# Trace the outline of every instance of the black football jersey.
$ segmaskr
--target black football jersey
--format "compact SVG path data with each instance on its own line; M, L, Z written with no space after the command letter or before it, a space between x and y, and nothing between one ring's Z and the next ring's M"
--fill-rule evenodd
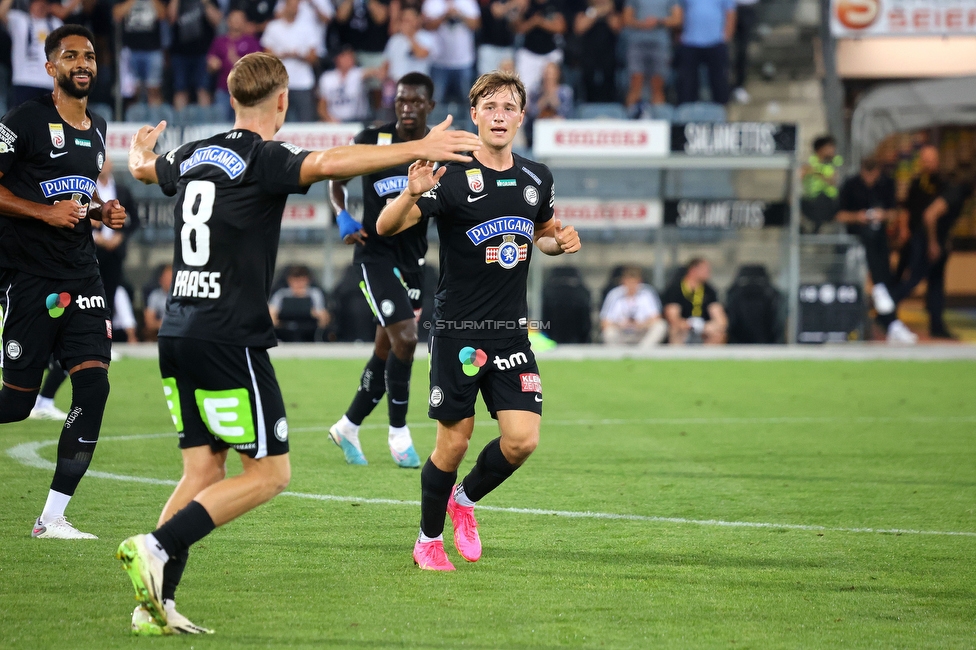
M437 186L422 196L418 204L425 218L435 218L440 240L440 273L435 299L433 334L461 338L503 338L527 334L527 309L526 286L536 226L548 222L553 216L554 195L553 176L545 165L514 155L514 167L501 172L482 167L476 159L469 163L450 163Z
M385 205L395 199L406 188L409 164L405 164L362 176L364 205L362 224L368 235L364 244L357 244L354 253L354 263L373 261L392 261L403 272L415 272L421 267L428 248L426 220L392 237L383 237L376 233L376 220ZM354 138L356 144L386 145L403 142L396 132L395 122L378 127L365 129Z
M309 152L288 143L266 141L249 130L236 130L184 145L156 159L156 170L160 187L169 196L176 195L173 281L159 335L199 339L262 349L276 345L268 304L278 248L282 213L289 193L305 193L308 188L299 184L301 165Z
M84 131L76 129L62 119L50 94L25 103L7 113L0 121L0 183L18 197L37 203L50 204L63 200L75 200L85 205L90 203L95 192L96 180L104 164L106 123L100 116L87 112L92 127ZM85 278L99 275L90 219L83 219L71 229L53 227L37 219L26 219L0 215L0 268L12 268L38 276L56 279Z

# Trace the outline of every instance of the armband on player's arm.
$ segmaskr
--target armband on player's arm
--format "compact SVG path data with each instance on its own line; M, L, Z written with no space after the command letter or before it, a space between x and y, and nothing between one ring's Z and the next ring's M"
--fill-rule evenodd
M419 223L422 217L422 211L416 203L420 196L413 196L407 191L403 191L396 199L385 206L378 217L376 224L376 230L379 235L388 237L399 233Z

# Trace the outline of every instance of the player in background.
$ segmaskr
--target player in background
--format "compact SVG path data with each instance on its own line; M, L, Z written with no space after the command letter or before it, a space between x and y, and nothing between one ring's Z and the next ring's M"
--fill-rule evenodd
M56 468L45 505L32 530L33 538L93 539L97 536L79 531L65 519L65 509L88 468L96 446L109 390L108 371L112 343L111 317L95 256L91 218L120 229L126 216L118 201L101 202L95 182L105 162L106 121L87 110L87 98L96 81L97 70L92 32L75 24L54 29L45 39L46 69L54 81L52 94L27 101L0 119L0 307L2 311L2 349L3 385L0 389L0 423L20 421L30 416L52 353L70 377L73 398L58 444Z
M440 271L430 343L430 417L437 420L436 447L421 472L421 530L412 555L420 569L454 571L442 545L445 514L452 516L455 545L463 558L474 563L482 554L473 505L501 484L523 464L539 443L542 407L542 384L528 337L526 286L532 243L548 256L577 252L581 245L575 229L555 219L553 177L546 166L512 153L512 143L524 118L526 95L523 83L512 73L497 71L481 76L469 92L472 116L482 144L473 161L452 163L435 171L431 161L418 161L409 168L407 189L383 210L377 222L378 233L391 236L428 218L436 218L440 242ZM479 390L492 417L498 420L500 435L485 446L469 474L456 485L457 470L467 450L474 426L474 408Z
M448 129L450 119L435 127L424 140L381 147L356 145L312 152L272 139L283 124L288 107L288 75L282 62L272 55L257 52L240 58L227 78L236 117L233 130L201 141L187 143L161 156L152 152L166 123L139 129L130 147L129 168L136 180L159 184L165 195L176 195L173 282L159 334L159 359L164 391L179 438L184 468L182 478L164 508L156 531L124 540L116 553L133 582L140 605L133 613L133 629L142 634L197 633L210 631L193 624L176 610L174 597L192 545L214 530L274 497L290 483L288 428L282 396L266 349L277 345L267 304L277 255L282 213L289 193L305 193L311 184L325 179L353 177L419 159L470 160L457 152L478 149L477 137ZM239 452L244 472L225 479L225 462L229 449Z
M360 285L377 321L373 353L363 371L356 394L343 417L330 428L330 437L343 451L347 464L367 465L359 440L359 427L387 392L389 424L388 443L392 457L400 467L419 468L420 463L406 423L412 363L417 342L417 323L422 307L423 267L427 250L427 223L423 222L391 238L377 236L375 222L383 207L406 187L408 164L363 176L363 224L358 224L346 210L346 180L331 181L330 194L343 240L346 244L355 244L354 263L359 265L363 275ZM394 105L396 122L364 130L356 136L355 143L379 145L420 140L427 132L427 118L433 107L433 83L427 75L410 73L398 80Z

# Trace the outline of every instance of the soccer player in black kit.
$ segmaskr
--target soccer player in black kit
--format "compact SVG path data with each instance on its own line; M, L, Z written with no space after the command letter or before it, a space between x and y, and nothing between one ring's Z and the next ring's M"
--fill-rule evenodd
M479 140L470 134L447 130L449 120L434 128L424 140L385 147L351 146L312 152L272 139L284 121L288 106L288 75L281 60L262 52L241 57L227 79L237 120L231 131L157 155L152 151L165 124L139 129L130 148L129 169L137 180L159 184L166 195L176 195L173 282L159 335L159 362L166 399L177 431L184 464L184 474L160 516L158 528L151 534L134 536L121 543L117 554L134 585L140 605L133 613L133 629L140 634L202 633L211 631L193 624L175 609L174 597L191 545L217 528L278 495L289 483L288 428L283 401L267 351L276 341L267 305L274 270L282 214L288 194L305 192L312 183L331 178L347 178L430 156L440 160L470 160L454 152L477 150ZM225 480L225 463L229 448L239 453L244 472Z
M427 248L427 223L421 223L391 238L377 236L375 224L380 211L406 187L408 165L405 164L363 176L363 224L356 223L346 210L346 181L331 181L330 192L343 239L348 244L356 244L354 263L360 266L364 278L360 285L377 321L373 353L362 373L356 395L343 417L330 428L330 437L343 451L347 464L367 465L359 440L359 426L387 392L389 424L388 444L394 461L401 467L418 468L420 463L406 423L412 363L417 342L417 320L422 306L423 266ZM359 144L383 145L421 139L427 132L427 116L433 108L433 82L424 74L410 73L398 80L394 106L397 122L366 129L357 135L354 141Z
M440 239L440 271L430 343L429 416L438 421L435 448L421 472L421 530L412 555L421 570L454 571L443 547L442 535L446 514L452 518L455 545L463 559L474 563L482 554L473 505L501 484L521 466L539 443L542 407L542 383L528 339L526 287L532 243L548 256L577 252L581 246L577 231L555 219L553 178L547 167L512 153L512 142L523 120L526 97L525 87L515 74L497 71L479 77L469 94L472 119L478 128L481 147L471 162L452 163L435 171L432 162L418 161L409 168L407 189L381 212L376 231L383 235L393 235L435 217ZM457 469L467 450L474 426L474 407L479 390L492 417L498 420L500 435L483 448L471 472L456 486Z
M109 390L108 372L111 350L111 318L96 260L90 219L96 219L113 228L121 228L126 213L116 200L104 204L96 194L96 180L105 162L106 121L87 110L87 98L94 85L97 71L91 31L72 24L52 31L45 40L46 70L54 80L53 93L24 103L0 119L0 307L2 311L2 349L3 385L0 391L0 423L15 422L29 417L51 354L69 373L72 386L72 404L59 441L55 474L42 512L33 525L33 538L96 539L95 535L79 531L64 518L65 509L91 462Z

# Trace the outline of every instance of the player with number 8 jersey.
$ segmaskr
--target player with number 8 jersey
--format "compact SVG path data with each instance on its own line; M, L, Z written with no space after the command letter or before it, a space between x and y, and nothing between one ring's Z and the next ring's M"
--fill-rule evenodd
M130 148L129 169L137 180L160 185L165 194L177 196L175 214L174 279L159 335L159 356L164 392L179 438L185 474L165 506L153 534L132 536L121 544L116 554L131 578L141 605L133 614L133 629L146 634L209 632L187 620L175 610L175 592L187 560L189 547L208 533L279 494L289 483L288 429L283 400L267 350L276 344L267 302L275 266L282 213L288 194L305 192L312 183L331 178L349 178L419 159L465 161L471 158L459 153L478 149L477 137L447 129L449 120L437 126L422 140L383 147L355 145L314 152L272 139L282 125L288 106L288 75L280 59L259 52L240 58L227 78L236 117L233 130L204 140L186 144L160 156L152 151L165 124L139 129ZM231 448L240 454L244 472L224 481L226 455Z

